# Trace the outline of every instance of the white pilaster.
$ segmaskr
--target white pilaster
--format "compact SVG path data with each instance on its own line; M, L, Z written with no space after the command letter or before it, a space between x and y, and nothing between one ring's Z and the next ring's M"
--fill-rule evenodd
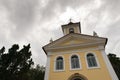
M49 80L48 77L49 79L49 75L50 65L50 55L47 55L47 60L45 73L44 80Z
M101 50L102 54L103 57L105 62L110 75L112 79L113 80L119 80L111 64L105 52L105 50Z

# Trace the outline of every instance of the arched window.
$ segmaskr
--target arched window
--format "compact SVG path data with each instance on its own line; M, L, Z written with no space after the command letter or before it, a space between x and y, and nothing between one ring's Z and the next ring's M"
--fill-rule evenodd
M88 67L97 67L98 65L95 57L92 53L88 53L90 54L87 54L87 59Z
M74 33L74 28L69 28L69 33Z
M63 58L62 57L58 57L56 60L56 70L63 70L63 65L64 67L63 62Z
M80 68L79 59L77 55L73 55L72 57L71 55L71 67L72 69L79 68Z

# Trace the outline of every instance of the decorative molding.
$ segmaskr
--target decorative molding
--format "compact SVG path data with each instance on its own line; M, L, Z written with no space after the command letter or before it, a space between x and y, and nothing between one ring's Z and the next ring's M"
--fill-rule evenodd
M57 55L54 59L54 71L57 72L65 71L65 59L63 55ZM63 59L63 70L56 70L56 60L58 57L62 57Z
M53 46L62 42L63 41L64 41L69 38L74 37L78 38L79 39L83 39L90 40L99 41L97 42L103 41L105 44L106 38L99 37L95 37L93 36L80 34L74 33L75 34L70 34L66 35L61 38L54 41L53 43L46 46L43 46L46 48L44 49L49 48Z
M48 51L59 49L64 49L69 48L80 47L78 48L82 47L91 46L92 44L92 46L97 44L102 45L104 44L104 41L101 41L97 42L91 42L90 44L90 42L86 44L87 43L74 44L67 45L63 46L49 47L45 50Z
M68 54L81 52L85 52L97 50L102 50L98 47L96 48L92 48L86 49L76 50L68 51L64 51L57 53L59 52L49 53L48 54L48 55L61 54Z
M67 80L74 80L76 77L81 79L82 80L88 80L87 77L84 76L84 75L77 73L75 73L71 75Z
M69 57L69 60L70 70L81 70L82 68L80 57L80 55L76 53L72 53ZM78 68L72 69L71 66L71 58L73 55L77 55L79 60L79 62L80 64L79 63L80 68Z
M112 79L113 80L119 80L111 64L104 50L101 50L102 55L105 63L106 63L107 68Z
M48 55L47 58L46 68L45 73L44 80L49 80L49 76L50 64L50 55Z
M55 45L58 44L63 41L71 37L73 35L69 34L67 35L66 35L61 38L57 39L57 41L55 41L55 42L51 44L46 46L47 48ZM70 37L70 35L71 35L71 36Z
M85 53L85 59L87 67L87 69L91 69L100 68L100 66L97 56L94 52L89 52L91 51ZM89 67L88 64L87 57L86 57L88 53L89 55L89 53L93 54L95 57L96 63L97 61L97 66L95 67Z
M101 50L105 50L104 46L99 46L100 51Z

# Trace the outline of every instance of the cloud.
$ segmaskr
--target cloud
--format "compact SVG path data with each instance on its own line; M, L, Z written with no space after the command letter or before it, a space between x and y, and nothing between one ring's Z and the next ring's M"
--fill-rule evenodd
M116 54L120 56L119 52L120 40L120 36L119 38L120 30L119 32L120 28L120 22L119 24L120 20L120 16L118 20L115 20L115 23L114 20L112 24L108 26L108 30L106 31L106 35L108 38L107 50L108 49L107 51L110 53L110 52L113 53L118 53Z
M19 43L21 46L29 43L31 44L31 48L35 62L41 64L45 65L46 60L46 56L43 51L41 47L48 43L51 37L55 40L63 36L62 32L61 25L69 23L68 22L71 17L73 22L77 22L81 21L81 25L82 33L92 35L92 32L95 31L97 32L99 36L104 37L108 37L109 40L106 48L107 52L114 52L118 54L120 45L119 39L120 40L119 36L120 14L120 2L119 0L113 1L115 0L21 0L0 0L0 40L0 45L4 45L8 47L15 43Z
M12 31L14 36L15 36L16 38L19 33L19 38L21 35L21 33L26 33L27 31L31 31L30 30L33 26L35 19L36 14L35 16L36 7L38 6L38 0L33 0L35 1L31 0L21 0L23 1L17 0L2 0L1 2L2 6L4 6L8 12L8 17L9 21L15 25L15 27L14 31ZM15 35L16 33L17 35ZM22 35L23 37L23 34Z
M89 3L93 0L48 0L46 6L42 8L41 9L42 20L49 20L54 17L56 16L56 17L60 14L64 12L65 12L68 7L74 8L78 8L78 7L83 5L87 3Z

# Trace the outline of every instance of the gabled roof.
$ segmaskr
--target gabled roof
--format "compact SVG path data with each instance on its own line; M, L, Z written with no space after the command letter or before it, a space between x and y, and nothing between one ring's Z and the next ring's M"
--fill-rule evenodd
M73 45L74 47L79 46L79 47L86 43L90 44L88 45L97 44L103 44L105 46L107 42L107 38L100 37L88 35L81 34L75 33L70 33L72 34L68 34L50 43L44 46L43 45L43 49L47 55L46 49L47 50L52 49L57 49L62 48L63 45L65 47L63 48L71 47L68 45Z

